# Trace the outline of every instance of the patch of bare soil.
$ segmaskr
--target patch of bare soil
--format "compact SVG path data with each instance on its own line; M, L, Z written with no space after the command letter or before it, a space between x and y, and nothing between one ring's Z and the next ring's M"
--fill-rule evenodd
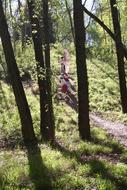
M90 161L95 160L99 161L97 160L102 161L108 161L110 163L116 164L117 163L121 163L125 162L123 159L119 158L119 154L109 154L107 155L101 154L97 155L85 155L81 156L81 159L84 161Z

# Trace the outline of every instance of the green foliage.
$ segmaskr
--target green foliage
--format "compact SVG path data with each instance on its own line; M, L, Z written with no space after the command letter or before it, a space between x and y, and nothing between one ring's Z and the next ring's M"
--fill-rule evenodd
M77 134L77 130L76 126L72 122L72 118L76 123L76 115L73 110L68 108L67 104L59 104L57 109L57 113L59 113L59 119L64 118L62 128L60 123L58 124L57 129L57 142L59 145L52 147L49 145L41 144L39 147L40 151L32 148L32 150L24 150L19 147L19 148L6 151L2 150L0 154L0 187L5 190L12 189L22 189L26 190L41 189L47 189L62 190L63 188L67 190L74 189L85 190L90 190L94 188L101 190L105 190L110 189L116 190L120 189L124 190L127 186L126 182L127 178L126 174L127 170L126 164L123 162L114 163L116 159L110 162L110 159L108 162L108 156L115 151L114 146L114 141L110 139L106 132L98 128L92 127L92 138L95 139L91 142L84 142L80 140ZM124 159L127 159L127 150L121 147L121 153L119 153L118 158L122 157L122 154L124 154ZM63 112L67 117L63 116ZM104 161L102 158L104 155Z
M5 190L12 189L17 189L15 190L24 189L22 190L47 189L61 190L64 189L69 190L74 189L85 190L90 190L94 188L101 190L113 189L114 190L122 189L123 190L127 188L126 180L127 180L126 174L127 170L126 164L124 162L127 158L127 150L122 147L116 142L110 138L106 132L99 128L92 127L92 142L85 142L81 141L78 134L77 119L77 114L74 110L67 106L65 102L58 102L55 105L56 129L56 134L57 144L52 147L49 145L40 144L39 148L40 151L33 148L30 150L26 150L19 146L15 146L14 148L10 146L11 149L6 151L6 145L4 147L5 149L1 149L0 156L0 188ZM32 114L37 136L39 133L39 104L37 96L33 96L30 88L26 84L25 89ZM15 118L14 122L12 122L14 117L15 113L14 111L9 119L7 126L4 123L5 131L3 131L3 136L7 135L6 134L6 130L8 130L8 134L12 134L15 139L15 145L19 142L16 139L16 138L20 136L18 127L18 133L14 133L11 129L10 123L16 123L17 128L17 124L18 118ZM110 161L114 154L118 154L118 159L124 160L116 164L116 159ZM2 85L6 91L6 95L10 95L10 90L8 93L6 84L2 84ZM8 96L8 102L13 97ZM10 140L10 136L7 136L9 142ZM22 141L21 136L19 141Z
M59 44L59 42L64 45L69 44L73 41L72 36L71 30L69 17L66 9L65 2L66 1L62 1L54 0L56 1L52 0L54 1L50 2L51 4L51 11L50 9L52 20L53 20L53 24L55 31L56 35L56 39ZM71 14L72 16L72 12L73 8L72 10L73 5L72 1L69 0L68 3Z
M113 67L112 63L106 62L101 62L94 59L90 61L89 60L87 64L88 66L89 84L90 102L90 107L93 112L93 110L104 111L118 111L121 109L120 106L120 99L119 90L117 69L115 65Z
M36 62L34 56L35 58L34 54L34 50L33 47L31 43L26 45L26 48L23 50L22 51L21 43L17 43L16 48L16 58L18 66L19 66L20 74L21 77L28 73L31 77L32 79L36 80L37 76L36 71Z
M126 174L127 170L125 162L127 158L127 150L121 146L117 142L110 138L108 134L99 128L92 126L92 138L91 142L84 142L80 140L78 132L77 113L63 101L58 101L54 98L57 94L59 69L58 61L63 52L63 48L61 44L56 44L52 49L51 59L52 71L52 82L54 89L53 99L54 105L57 144L52 147L49 145L40 144L38 151L34 147L32 151L30 150L22 149L21 126L12 91L8 85L3 82L1 83L9 108L7 108L4 99L2 99L2 106L0 120L1 125L2 123L0 138L2 142L4 142L3 148L0 153L0 188L5 190L16 189L30 190L39 189L69 190L74 189L85 190L90 190L95 188L101 190L113 189L114 190L124 189L126 190L127 186L126 182L127 178ZM100 112L105 112L105 116L109 117L114 114L113 119L117 116L122 121L126 121L126 117L121 113L118 83L118 77L115 63L103 62L93 59L87 61L89 80L90 106L91 111ZM29 71L33 80L23 83L32 115L34 128L39 140L40 138L40 127L39 95L35 72L35 66L36 62L33 58L33 52L31 44L28 49L21 51L20 46L18 43L16 56L21 73ZM69 50L71 53L71 57L70 74L75 87L76 87L76 72L74 52L74 48L71 43ZM117 157L113 158L117 153Z

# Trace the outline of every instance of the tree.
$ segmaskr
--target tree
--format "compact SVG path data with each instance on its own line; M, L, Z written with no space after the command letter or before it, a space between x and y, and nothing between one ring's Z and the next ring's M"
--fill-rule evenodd
M18 109L20 116L22 127L22 132L25 144L26 143L35 143L36 141L32 123L32 120L29 108L26 98L25 94L20 78L19 72L15 58L10 37L9 30L8 32L8 27L4 13L2 5L2 0L0 0L0 33L3 49L5 56L6 61L7 63L8 71L10 75L10 78L16 101L18 108Z
M69 8L68 2L69 1L65 0L65 3L68 15L70 21L71 31L73 39L74 43L75 41L74 31L73 20L72 19L70 7Z
M43 6L43 15L44 31L44 41L45 47L44 45L45 49L44 48L45 52L45 59L46 75L46 80L47 84L46 82L47 91L48 107L48 123L49 121L48 126L49 127L48 138L47 136L48 140L49 140L53 141L55 137L55 129L54 116L53 111L52 98L52 94L51 79L51 75L50 58L50 47L49 43L50 37L49 22L48 11L49 10L48 7L48 2L47 0L43 0L42 2ZM45 134L47 130L48 129L44 128L42 130L42 135L45 136Z
M84 25L84 17L83 13L81 0L73 0L74 10L74 20L75 34L75 38L76 56L77 73L78 83L78 112L79 110L78 117L79 131L80 135L83 140L89 140L90 138L90 133L89 114L89 106L88 87L88 81L86 63L85 44Z
M47 33L46 38L45 38L47 43L45 49L45 63L44 60L42 45L42 40L40 30L40 26L38 17L36 14L35 4L33 0L27 0L29 12L31 25L32 27L32 37L34 45L35 57L37 63L37 67L38 83L40 95L40 115L41 117L40 128L43 140L48 141L53 141L54 137L54 126L53 113L51 95L51 89L50 72L50 58L49 45L48 36L49 38L48 28L46 28L47 27L48 27L47 23L46 23L45 30ZM47 12L47 7L46 10ZM47 15L46 18L47 20ZM46 62L46 66L45 64Z
M114 34L106 24L102 21L95 15L93 14L82 5L83 11L87 14L96 22L107 32L114 41L116 40L116 38ZM121 46L123 47L121 47L123 50L124 55L127 60L127 50L125 46L122 42L121 40Z
M63 45L69 44L74 41L73 40L72 31L73 25L71 17L72 10L73 10L72 6L73 4L71 0L68 0L67 5L65 1L66 0L53 0L51 1L50 2L50 12L53 22L53 27L55 31L56 39L56 41L62 44ZM68 5L68 9L67 7Z
M121 46L122 42L121 35L121 31L119 19L119 14L117 8L116 0L110 0L110 4L111 8L112 18L114 30L115 37L116 41L115 39L116 50L118 66L119 79L120 89L121 98L122 108L123 113L127 113L127 95L126 80L124 64L125 64L124 61L124 55L123 50Z

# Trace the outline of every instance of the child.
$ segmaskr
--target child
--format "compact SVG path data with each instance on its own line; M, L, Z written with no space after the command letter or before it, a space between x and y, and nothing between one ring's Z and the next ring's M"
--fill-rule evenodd
M64 49L64 54L63 58L65 69L65 73L68 74L69 72L69 68L70 58L69 53L67 49Z
M64 49L64 54L61 58L59 62L61 65L61 71L60 69L61 74L66 74L64 73L68 74L69 72L69 65L70 59L68 50Z
M61 71L60 69L61 74L60 78L61 90L62 93L68 93L66 92L70 91L70 83L68 74L69 72L69 53L65 48L64 52L64 56L62 57L61 58L59 62L61 65Z
M59 61L60 65L61 63L60 73L63 74L65 73L65 69L64 60L62 56Z

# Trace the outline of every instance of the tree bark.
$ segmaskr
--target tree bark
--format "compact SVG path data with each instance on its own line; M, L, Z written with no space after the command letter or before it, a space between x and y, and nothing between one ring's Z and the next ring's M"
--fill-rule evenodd
M80 135L83 140L90 140L90 133L89 114L89 104L88 87L88 83L87 70L86 63L85 44L84 25L84 18L81 0L73 0L74 10L74 18L75 36L76 55L77 74L78 82L78 117L79 131Z
M35 13L35 5L33 0L29 1L30 0L27 0L29 12L31 25L32 27L32 37L34 45L35 57L37 63L37 67L38 83L40 95L40 116L41 120L40 125L40 129L42 136L43 140L47 141L49 136L48 115L48 105L47 98L46 81L45 68L43 52L42 46L42 42L41 38L40 29L39 21L36 14Z
M18 0L18 5L19 15L21 26L20 24L21 35L22 49L23 50L25 46L25 26L23 25L25 25L23 20L22 17L22 12L21 7L22 5L20 0Z
M24 90L21 82L20 77L19 71L17 66L11 41L6 20L3 9L2 4L2 0L0 0L0 33L3 49L5 56L6 61L7 63L8 71L10 75L11 82L15 97L18 108L19 113L21 121L22 127L22 132L25 144L26 143L35 143L36 141L32 123L32 120L29 108L26 98Z
M122 42L121 35L121 31L119 19L119 16L116 4L116 0L110 0L111 11L113 24L115 37L116 41L115 39L116 50L118 66L119 80L120 89L121 99L122 109L123 113L127 113L127 95L126 80L124 64L125 64L124 61L124 57L123 50L121 46Z
M10 13L11 19L13 17L12 13L12 9L11 0L9 0L9 5Z
M49 127L47 132L47 129L45 128L42 129L42 135L44 136L45 134L49 135L47 136L47 140L52 141L54 141L55 135L55 130L54 115L53 111L52 96L52 92L51 79L51 75L50 58L50 51L49 38L50 40L49 33L49 25L48 8L48 2L47 0L43 0L42 2L43 6L43 15L44 31L44 36L45 42L44 40L45 48L45 60L46 72L47 90L48 106L48 123L49 121L48 125ZM48 134L46 133L48 132Z

